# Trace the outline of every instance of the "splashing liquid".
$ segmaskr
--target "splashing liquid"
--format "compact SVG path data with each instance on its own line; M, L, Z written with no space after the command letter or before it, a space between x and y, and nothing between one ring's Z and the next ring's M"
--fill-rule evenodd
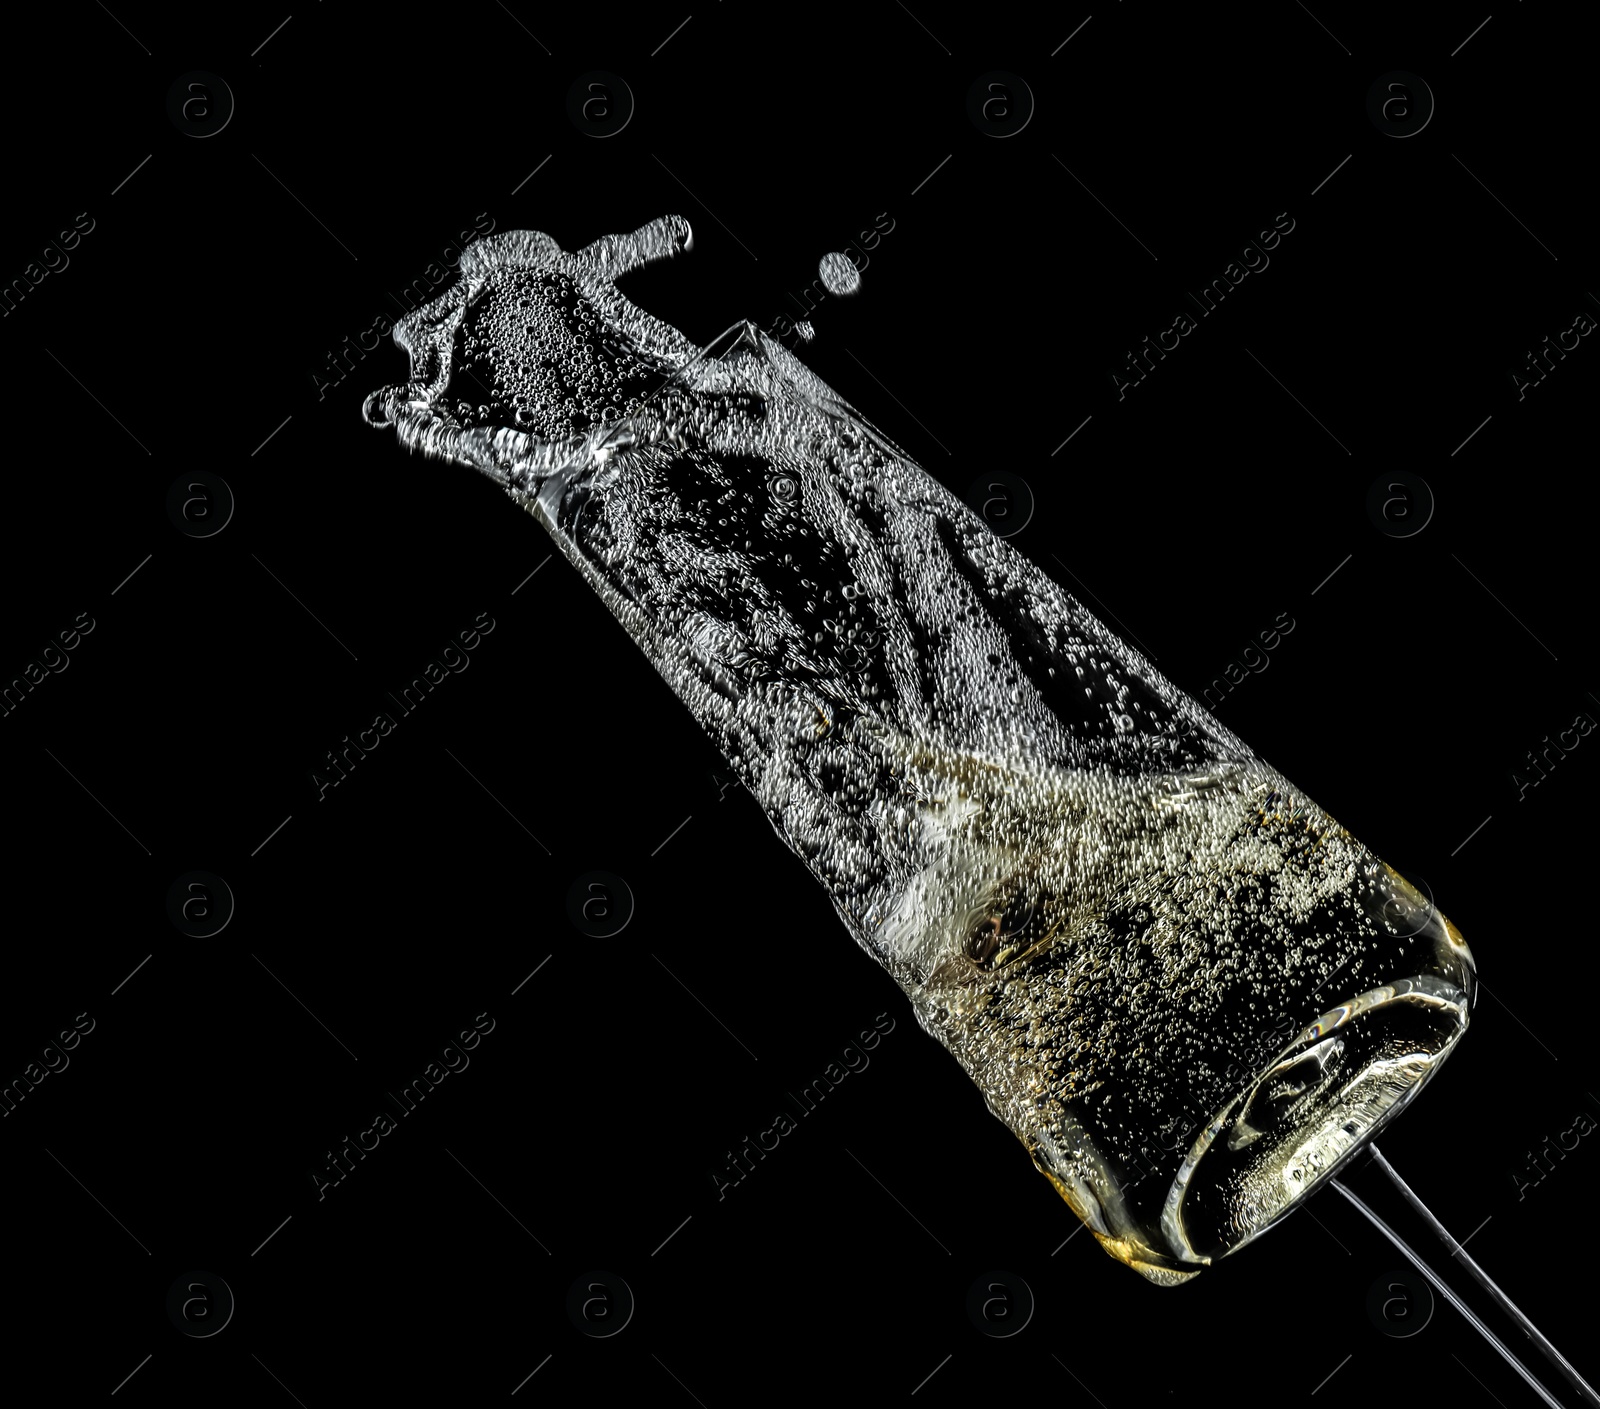
M950 1051L1103 1248L1157 1283L1174 1284L1246 1244L1295 1207L1413 1098L1465 1031L1475 991L1473 958L1458 932L1427 900L1014 549L782 347L745 322L702 349L616 291L617 276L691 247L688 223L674 216L568 254L534 231L491 236L465 251L457 284L394 329L412 377L368 397L363 414L413 450L483 471L540 521L708 733L789 846L825 887L848 931L904 988L920 1025Z

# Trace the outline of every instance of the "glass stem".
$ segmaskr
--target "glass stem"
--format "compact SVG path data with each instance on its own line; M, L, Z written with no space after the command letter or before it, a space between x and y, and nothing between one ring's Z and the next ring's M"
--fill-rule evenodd
M1378 1165L1405 1198L1457 1259L1523 1331L1551 1364L1555 1366L1582 1397L1585 1403L1600 1409L1600 1396L1448 1232L1376 1147L1372 1145L1369 1150Z
M1390 1241L1431 1285L1436 1292L1458 1311L1537 1394L1550 1409L1563 1409L1560 1403L1540 1381L1514 1356L1510 1350L1420 1257L1375 1213L1353 1192L1338 1179L1334 1178L1328 1182Z

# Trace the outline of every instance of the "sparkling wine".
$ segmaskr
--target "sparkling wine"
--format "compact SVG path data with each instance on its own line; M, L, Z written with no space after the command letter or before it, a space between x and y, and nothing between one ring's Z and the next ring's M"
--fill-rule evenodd
M823 885L850 934L901 984L922 1027L944 1044L1105 1250L1158 1283L1174 1284L1245 1244L1295 1207L1413 1098L1465 1031L1474 994L1474 960L1456 929L1418 892L1006 542L779 344L744 322L703 349L629 302L613 285L620 274L690 248L688 223L669 217L567 254L538 232L497 234L467 248L456 285L395 327L411 358L410 381L372 393L363 413L410 449L483 471L541 522L717 745L783 838Z

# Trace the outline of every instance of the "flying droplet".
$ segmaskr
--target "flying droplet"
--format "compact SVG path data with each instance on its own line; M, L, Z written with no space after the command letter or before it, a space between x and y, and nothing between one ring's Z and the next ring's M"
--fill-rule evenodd
M844 254L835 252L824 255L819 263L819 275L824 286L831 295L846 296L856 293L861 285L861 277L853 262Z

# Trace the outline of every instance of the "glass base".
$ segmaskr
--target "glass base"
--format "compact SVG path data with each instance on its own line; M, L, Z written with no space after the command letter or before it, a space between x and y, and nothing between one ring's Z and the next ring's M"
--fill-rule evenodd
M1202 1129L1169 1190L1160 1221L1167 1242L1182 1261L1205 1265L1239 1249L1289 1213L1315 1188L1342 1168L1378 1130L1410 1102L1447 1056L1467 1026L1471 995L1445 979L1427 975L1399 980L1360 995L1324 1014Z

